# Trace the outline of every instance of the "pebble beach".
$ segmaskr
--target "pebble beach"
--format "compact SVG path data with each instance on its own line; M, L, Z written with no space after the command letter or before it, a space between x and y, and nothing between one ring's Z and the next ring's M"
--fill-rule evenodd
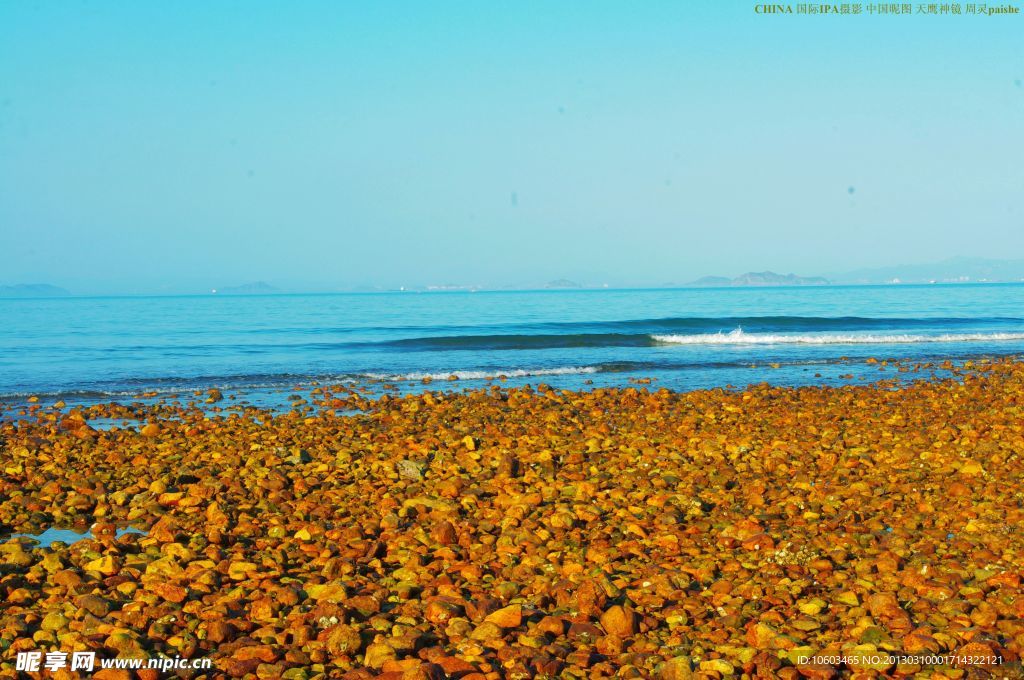
M319 387L284 413L250 407L218 413L219 391L204 395L211 404L33 404L22 417L0 420L0 626L0 675L16 677L13 658L18 651L90 650L105 658L208 657L212 670L173 672L188 678L415 678L650 677L655 678L1020 677L1024 632L1020 577L1024 568L1022 450L1024 446L1024 364L1012 358L959 364L947 378L854 385L670 391L652 384L574 392L540 385L370 396L349 387ZM42 545L25 537L55 527L92 531L82 540ZM157 670L107 670L95 678L157 678ZM134 423L98 429L89 424L111 419Z

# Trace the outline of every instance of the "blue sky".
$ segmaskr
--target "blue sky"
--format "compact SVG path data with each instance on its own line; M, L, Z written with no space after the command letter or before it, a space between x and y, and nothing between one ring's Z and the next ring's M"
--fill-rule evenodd
M646 285L761 269L817 274L955 256L1024 257L1024 18L961 16L855 17L760 16L745 2L287 3L9 2L0 9L0 283L49 282L80 292L179 292L263 279L291 289L327 289L351 285L514 284L566 278L617 285Z

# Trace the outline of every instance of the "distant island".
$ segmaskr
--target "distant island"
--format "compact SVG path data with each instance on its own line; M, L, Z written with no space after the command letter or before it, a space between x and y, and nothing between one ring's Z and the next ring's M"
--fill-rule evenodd
M281 292L279 289L263 281L258 281L237 286L233 286L216 289L212 292L228 295L251 295L272 294Z
M17 284L13 285L0 285L0 297L63 297L71 295L70 291L60 287L48 284Z
M822 277L808 277L798 276L792 273L784 275L769 271L762 272L748 272L734 278L730 278L722 276L705 276L685 285L693 287L727 287L731 286L740 287L746 286L750 287L769 286L813 286L828 285L831 281Z
M749 272L734 278L719 276L706 276L684 285L690 287L773 286L874 285L964 283L1007 283L1024 281L1024 260L1005 260L959 256L935 263L897 265L885 267L865 268L847 272L829 273L827 278L820 276L803 277L793 274L781 275L770 271L758 272Z
M251 296L299 293L321 294L340 293L528 291L535 290L567 291L618 288L700 288L875 285L970 284L1024 283L1024 259L1011 260L959 256L932 263L901 264L852 270L824 270L821 276L803 276L792 273L780 274L773 271L750 271L735 277L716 275L706 276L684 283L679 279L670 279L656 284L629 282L613 274L611 278L615 283L597 283L607 272L580 279L559 278L511 283L460 283L452 282L441 284L413 282L403 285L370 283L342 285L322 283L312 287L293 281L283 281L279 287L262 280L211 289L201 287L182 290L164 286L154 291L144 289L135 291L107 290L81 290L74 293L62 287L45 283L0 285L0 298L34 298L103 295L166 295L189 294L235 296Z
M583 288L582 284L574 281L562 278L562 279L552 280L545 284L545 289L574 289Z

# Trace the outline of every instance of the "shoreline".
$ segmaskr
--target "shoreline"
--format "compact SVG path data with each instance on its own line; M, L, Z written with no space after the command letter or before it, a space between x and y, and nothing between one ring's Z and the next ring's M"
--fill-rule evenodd
M994 674L1019 673L1024 631L1020 578L1024 570L1020 415L1024 362L994 359L953 368L953 378L837 387L753 387L674 392L646 384L573 392L540 387L369 396L321 387L290 413L247 407L213 417L197 405L96 405L68 412L38 408L36 420L0 420L0 525L4 536L75 524L93 525L93 538L43 549L16 539L0 543L5 603L0 622L5 648L0 669L13 670L12 651L89 650L105 657L182 656L213 659L212 677L396 677L522 678L540 674L718 677L738 672L828 677L870 670L872 653L945 654L1003 659ZM145 426L94 430L88 420L128 416ZM816 656L854 658L845 664L800 662ZM131 525L148 533L116 535L115 528Z
M212 376L172 379L178 384L166 385L168 378L143 379L129 378L115 385L69 386L0 394L0 418L24 419L48 410L88 409L109 404L185 407L200 405L213 415L255 407L277 412L290 409L295 394L311 399L323 391L352 391L373 399L383 395L402 396L428 391L462 393L493 388L512 389L543 384L576 392L644 386L682 394L720 388L736 391L764 384L787 388L867 385L895 378L905 385L913 381L939 379L953 375L952 370L968 365L1021 360L1020 352L995 353L979 352L948 357L944 355L912 357L845 356L827 360L754 361L685 366L630 366L623 362L555 368L496 370L413 371L403 374L373 373L306 375L288 373L277 376ZM704 378L718 371L731 371L733 376L762 379L730 382L713 379L680 388L673 371ZM222 395L222 399L208 400L211 389Z

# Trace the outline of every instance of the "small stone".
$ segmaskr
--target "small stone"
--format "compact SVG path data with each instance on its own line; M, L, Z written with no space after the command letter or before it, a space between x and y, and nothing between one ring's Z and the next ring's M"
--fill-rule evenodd
M328 583L305 586L305 590L309 598L318 602L336 603L340 603L344 601L347 595L346 589L344 585L340 583Z
M431 623L439 625L447 623L451 619L459 616L463 613L462 607L452 602L438 598L433 598L427 602L424 612L424 618Z
M82 596L77 599L77 605L94 616L102 618L109 614L113 607L111 601L98 595L92 594L88 594Z
M860 602L856 594L850 591L846 591L839 594L836 598L837 602L853 607L859 606Z
M594 655L591 651L584 649L581 649L570 652L565 658L565 662L570 666L585 669L590 667L594 661Z
M746 636L747 643L756 648L761 649L772 649L772 642L780 634L774 628L764 623L759 622L749 629Z
M617 657L623 652L624 642L619 636L612 634L608 634L598 638L595 645L596 651L607 657Z
M470 636L473 640L486 641L497 639L502 637L502 629L496 624L492 622L486 621L477 626L472 632Z
M699 667L701 671L710 671L719 673L723 675L730 675L734 673L734 668L732 664L723 659L711 659L700 663Z
M551 634L558 637L564 634L566 630L566 624L563 618L553 616L546 616L538 622L537 627L538 632Z
M801 613L812 616L816 615L822 611L827 605L825 601L819 598L814 598L798 604L798 609Z
M401 478L413 481L421 481L424 477L424 472L426 469L426 464L421 462L408 459L399 460L396 465L399 475Z
M120 569L120 561L115 557L107 555L91 561L84 566L85 571L95 571L108 576L117 573Z
M362 616L369 617L381 611L381 602L376 598L366 595L361 595L346 599L346 605L357 611Z
M446 520L436 525L432 531L433 538L441 545L451 545L456 543L458 539L458 534L453 524Z
M580 584L576 591L575 597L577 605L577 609L586 616L596 616L601 613L607 600L606 594L599 584L592 579L587 579Z
M617 635L622 638L630 638L638 632L638 622L636 614L630 609L618 605L614 605L603 613L600 617L600 622L602 627L606 633Z
M286 462L292 465L298 465L312 462L313 458L307 450L303 449L295 449L286 460Z
M126 657L142 657L147 654L134 633L123 629L116 629L104 640L103 645Z
M250 660L255 659L265 663L270 663L276 661L278 657L278 653L270 645L251 645L237 648L232 657L239 660Z
M222 620L215 620L208 623L206 629L206 639L214 643L221 643L232 639L235 635L236 631L234 626L229 622Z
M492 623L501 628L506 629L518 627L521 623L522 619L522 607L518 604L513 604L497 610L491 613L485 617L484 621Z
M63 586L70 589L76 587L82 582L82 578L76 571L65 569L54 573L51 580L54 584Z
M433 663L422 663L418 662L413 664L402 672L402 680L445 680L446 675L443 669L440 665Z
M341 655L354 656L359 652L362 647L362 639L358 632L353 628L344 624L334 626L328 630L325 640L325 645L328 651L334 655Z
M228 570L228 576L233 580L246 580L250 575L256 571L257 567L255 563L244 561L237 561L230 564Z
M150 590L169 602L179 603L185 600L188 594L187 588L169 583L157 583L150 586Z
M658 676L659 680L689 680L693 677L691 660L689 658L680 656L669 659L661 666L658 672Z
M53 612L46 615L40 623L40 628L45 631L60 631L65 629L69 622L67 618L61 614L56 612Z
M969 461L962 466L959 471L961 475L970 476L976 476L984 473L984 468L978 463L974 461Z
M262 680L268 680L272 679L276 680L283 677L284 666L281 664L260 664L256 670L256 676Z
M389 645L383 642L379 642L368 645L363 661L364 665L372 669L379 669L388 661L394 660L397 658L395 650Z

